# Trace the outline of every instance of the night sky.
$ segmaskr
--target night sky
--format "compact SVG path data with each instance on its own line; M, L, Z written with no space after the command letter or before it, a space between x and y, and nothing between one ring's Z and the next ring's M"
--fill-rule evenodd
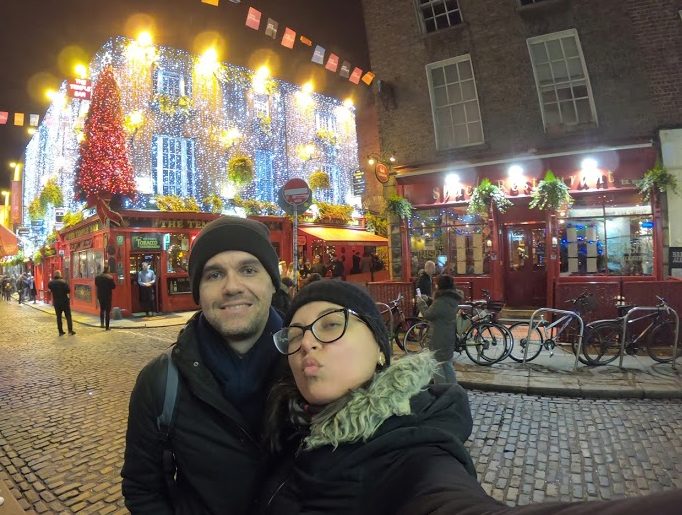
M64 49L75 46L89 59L108 38L115 35L136 36L131 17L139 13L147 14L155 22L154 43L200 52L194 45L195 36L206 31L215 31L225 40L222 61L254 67L263 55L279 56L279 67L273 70L274 77L301 83L314 76L319 91L339 97L368 95L366 85L356 86L315 64L309 63L314 49L297 43L292 51L279 45L284 27L288 26L334 53L365 70L369 67L360 0L245 0L237 4L224 0L216 8L197 0L0 0L0 111L9 111L10 115L7 125L0 125L0 188L7 188L12 175L9 163L20 159L30 137L27 133L28 115L34 112L43 116L49 104L43 92L51 84L55 90L61 81L73 75L72 62L60 64L60 54L75 54ZM253 31L244 25L249 5L263 11L260 32ZM278 38L273 40L265 36L264 29L268 16L279 22ZM13 112L25 112L25 127L14 127Z

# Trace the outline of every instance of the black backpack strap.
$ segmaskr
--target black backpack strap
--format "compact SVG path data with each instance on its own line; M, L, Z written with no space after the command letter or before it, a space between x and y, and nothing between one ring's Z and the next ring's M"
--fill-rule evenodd
M161 414L157 418L157 427L160 433L162 443L164 447L162 457L162 465L166 484L172 501L175 501L176 487L176 477L177 469L175 457L171 441L172 430L175 419L175 409L179 386L179 373L177 367L172 359L172 347L163 355L166 362L167 368L166 382L164 392L164 401Z

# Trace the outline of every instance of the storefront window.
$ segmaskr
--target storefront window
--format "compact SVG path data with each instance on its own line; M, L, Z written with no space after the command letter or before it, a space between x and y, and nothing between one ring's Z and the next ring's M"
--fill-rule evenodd
M489 255L492 248L490 224L479 217L466 214L465 208L452 208L448 209L418 210L410 222L409 233L413 275L417 274L427 260L435 261L439 272L444 272L454 276L463 275L484 275L489 273Z
M72 279L93 278L97 275L102 272L104 263L104 258L102 250L83 250L85 251L74 252L71 257L72 261Z
M653 250L653 222L650 205L640 205L636 196L623 196L617 199L586 197L579 199L576 203L566 214L566 218L560 220L560 275L606 274L611 275L652 275L654 259Z
M189 234L167 234L163 237L167 245L166 247L167 253L167 273L188 273L189 247L190 243Z

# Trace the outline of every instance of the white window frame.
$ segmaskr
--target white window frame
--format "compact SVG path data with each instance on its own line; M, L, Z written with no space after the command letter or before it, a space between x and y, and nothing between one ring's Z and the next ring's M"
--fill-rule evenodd
M435 14L433 10L434 3L435 4L445 3L445 0L429 0L429 4L420 4L419 0L413 0L418 20L423 34L431 34L460 25L464 22L461 6L459 6L459 0L454 0L457 5L457 9L453 11L446 11L446 16L447 14L449 24L447 28L436 28L432 31L428 31L426 27L426 22L423 15L422 7L429 5L432 9L432 13ZM450 23L450 12L458 12L460 19L460 23ZM433 19L435 20L435 15Z
M265 94L261 94L255 93L253 97L253 104L254 114L258 117L270 117L270 99L269 95Z
M543 99L541 86L539 81L538 72L532 50L531 45L569 37L573 37L576 45L582 68L590 107L593 120L589 122L582 123L598 126L598 118L588 70L586 64L579 36L576 29L569 29L563 31L546 34L527 39L527 47L532 67L544 128L547 132L548 126ZM562 128L578 127L582 124L579 120L574 124L565 124L562 120L561 125ZM569 78L567 83L569 87L572 82ZM561 109L559 104L559 114L561 117ZM575 97L572 98L575 106ZM556 89L557 82L554 83Z
M316 130L324 129L332 132L336 132L337 128L337 123L336 116L326 112L322 112L318 110L315 114L316 120Z
M189 182L188 173L190 167L194 175L196 181L195 159L194 161L194 139L164 135L155 135L156 143L156 154L154 157L155 168L153 173L156 174L156 193L161 195L166 194L173 194L183 196L188 196L192 189ZM164 169L163 162L165 145L170 146L171 143L180 143L180 169L175 171L180 173L180 185L181 191L169 191L164 194Z
M156 89L157 93L162 94L168 95L175 98L175 95L164 90L164 78L177 77L178 81L178 96L185 96L185 85L184 78L181 73L175 71L169 70L159 69L157 76L157 82Z
M485 135L480 107L480 99L478 94L474 68L470 54L464 54L452 58L427 64L426 67L426 72L428 84L434 130L435 142L437 150L447 150L480 145L485 143ZM434 91L432 79L432 70L438 68L443 68L448 65L457 64L465 61L469 62L471 67L475 98L477 103L478 115L481 131L481 140L476 142L469 143L462 145L455 144L449 147L443 148L439 145L439 129L437 121ZM466 127L471 122L465 122ZM466 102L462 101L458 103L464 104ZM469 134L468 126L467 128L467 134ZM453 127L455 125L453 120Z

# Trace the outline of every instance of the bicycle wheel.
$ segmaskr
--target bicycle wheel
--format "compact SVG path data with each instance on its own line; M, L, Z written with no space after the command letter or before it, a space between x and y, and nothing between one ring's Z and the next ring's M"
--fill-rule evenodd
M407 353L414 352L419 352L417 351L412 351L404 345L407 332L412 326L425 320L417 317L405 317L405 319L398 324L395 329L394 334L394 340L397 345L403 352Z
M507 353L507 340L506 333L498 324L490 322L482 322L474 325L465 333L464 340L465 351L467 355L474 363L484 366L489 366L503 359Z
M537 326L531 333L530 340L528 337L529 322L518 322L510 326L510 331L512 332L513 338L511 349L509 356L516 362L523 362L526 347L527 349L526 362L531 361L539 355L542 349L544 340L542 333Z
M426 346L429 328L428 322L420 321L411 326L404 336L403 343L403 347L406 353L414 353L419 352L425 348Z
M651 358L658 362L664 363L671 362L673 358L675 324L669 320L659 321L651 330L647 339L647 352ZM682 356L682 351L678 342L677 357Z
M597 366L605 365L612 362L618 357L620 353L622 333L622 324L616 321L609 321L586 327L583 339L583 345L582 350L588 365Z

